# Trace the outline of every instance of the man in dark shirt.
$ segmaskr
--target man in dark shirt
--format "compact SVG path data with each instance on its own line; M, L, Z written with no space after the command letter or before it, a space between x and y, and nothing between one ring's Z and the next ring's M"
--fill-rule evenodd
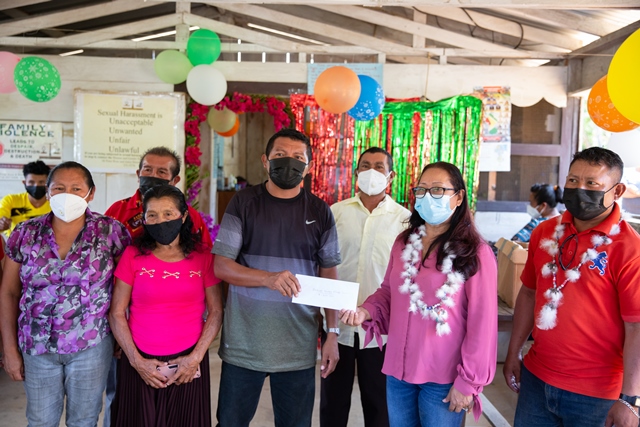
M276 427L311 426L315 387L315 370L320 308L292 303L291 297L301 290L295 273L336 279L336 266L341 262L334 218L327 204L300 186L301 181L312 167L310 141L303 133L287 128L272 136L262 157L263 164L269 174L269 181L238 192L230 202L224 215L214 248L216 275L230 284L219 353L223 361L217 415L219 424L225 427L248 426L255 413L264 380L269 375ZM337 312L325 308L328 337L322 348L321 375L326 378L334 369L339 358L337 340L339 334Z

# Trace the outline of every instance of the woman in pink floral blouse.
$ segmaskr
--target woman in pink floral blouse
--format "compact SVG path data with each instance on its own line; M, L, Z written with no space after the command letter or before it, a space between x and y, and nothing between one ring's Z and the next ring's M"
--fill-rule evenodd
M0 292L0 323L4 347L4 369L14 381L23 381L27 397L27 418L30 425L59 425L66 395L66 424L76 426L95 426L102 407L102 396L115 343L107 321L116 262L131 241L128 233L122 224L110 218L91 212L87 204L93 199L95 188L90 172L83 166L75 162L64 162L52 170L47 180L47 195L53 212L19 224L7 242L5 269Z

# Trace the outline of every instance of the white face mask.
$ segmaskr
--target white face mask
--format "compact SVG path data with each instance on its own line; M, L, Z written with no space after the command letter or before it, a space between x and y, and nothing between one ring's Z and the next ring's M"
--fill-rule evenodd
M84 198L70 193L60 193L50 197L49 203L52 211L55 216L65 222L69 223L81 217L85 212L88 206L86 199L90 193L91 189Z
M529 203L526 208L527 208L527 212L533 219L537 219L541 217L541 214L538 212L537 207L532 207Z
M388 184L387 176L373 169L370 169L362 172L358 172L357 183L358 183L358 187L361 191L370 196L377 195L385 191Z

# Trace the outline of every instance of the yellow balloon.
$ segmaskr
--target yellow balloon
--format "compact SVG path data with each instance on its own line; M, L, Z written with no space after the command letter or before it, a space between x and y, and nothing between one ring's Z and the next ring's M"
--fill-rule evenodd
M616 109L625 117L635 123L640 123L640 108L638 103L640 99L640 79L637 77L640 69L640 30L637 30L625 40L615 54L608 70L607 87L609 95Z
M215 131L219 133L229 132L233 128L236 123L237 115L232 111L226 108L226 107L222 110L218 110L212 107L209 111L207 121L211 128Z

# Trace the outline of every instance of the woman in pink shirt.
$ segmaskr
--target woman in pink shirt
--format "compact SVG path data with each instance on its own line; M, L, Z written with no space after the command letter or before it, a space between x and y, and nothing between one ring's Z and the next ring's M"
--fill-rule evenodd
M391 426L459 427L465 413L472 408L477 420L482 410L478 396L484 386L492 381L496 368L497 336L497 269L495 257L474 226L468 204L464 181L458 168L450 163L438 162L425 166L418 184L413 190L416 200L407 231L400 234L393 247L383 285L355 311L341 311L341 321L351 325L362 324L367 332L366 344L375 336L381 344L380 334L389 334L383 370L387 377L387 403Z
M169 427L173 426L190 427L211 426L211 414L208 348L220 329L222 318L222 304L220 290L213 269L213 255L196 240L184 195L175 186L163 185L152 188L145 192L143 201L144 233L124 253L118 265L110 315L110 321L115 336L123 351L119 366L116 393L112 407L112 425L118 427L139 426ZM204 312L208 312L207 321L203 320Z

